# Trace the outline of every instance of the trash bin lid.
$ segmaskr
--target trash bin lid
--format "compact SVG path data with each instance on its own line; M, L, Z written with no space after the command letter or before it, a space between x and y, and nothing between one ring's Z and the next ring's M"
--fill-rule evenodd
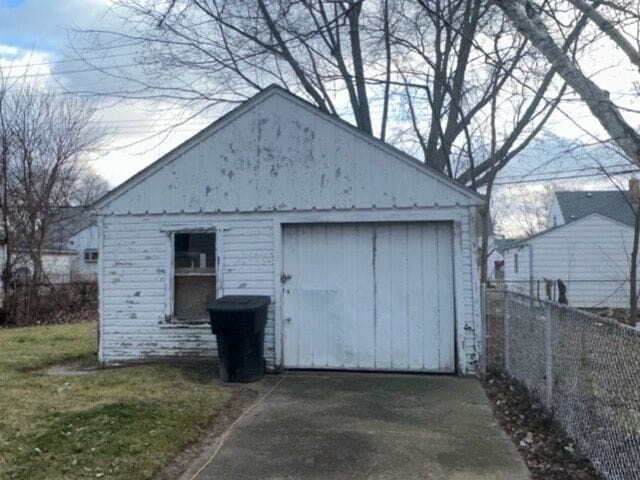
M263 308L269 304L271 300L269 296L237 295L229 295L218 298L214 303L207 306L207 310L215 312L235 312L239 311L244 312L251 312Z

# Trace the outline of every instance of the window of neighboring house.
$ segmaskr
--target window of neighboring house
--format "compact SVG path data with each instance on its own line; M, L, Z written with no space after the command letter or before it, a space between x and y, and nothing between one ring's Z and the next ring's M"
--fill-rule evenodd
M553 226L557 226L557 217L554 213L553 218Z
M518 262L519 258L518 257L518 253L514 254L514 272L517 273L518 273L519 267Z
M98 261L99 254L97 249L85 249L84 254L84 259L86 263L97 263Z
M206 306L214 301L216 296L215 240L215 233L174 233L174 317L178 320L186 321L205 320L209 317Z

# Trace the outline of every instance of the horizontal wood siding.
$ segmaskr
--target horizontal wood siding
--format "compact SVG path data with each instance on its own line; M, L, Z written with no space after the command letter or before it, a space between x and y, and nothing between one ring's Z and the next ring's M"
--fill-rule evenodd
M568 288L567 295L570 304L581 307L628 307L630 258L633 242L633 228L598 215L593 215L583 219L575 221L532 239L528 243L533 247L533 264L534 294L538 295L538 280L541 297L545 295L544 278L553 280L562 279ZM505 254L505 278L508 287L525 293L529 293L529 257L528 246L518 249L510 249ZM519 274L514 273L514 257L517 252L519 256Z
M220 295L241 294L267 295L274 298L274 268L273 223L271 219L235 220L223 220L210 215L167 215L141 217L109 216L104 219L101 288L101 359L105 363L159 357L214 357L216 353L215 337L211 334L208 324L197 325L177 323L166 316L170 292L168 277L172 273L170 267L170 232L175 231L216 227L218 248L217 254L220 258L218 277ZM265 356L270 367L275 365L274 304L270 306L265 339Z
M272 298L265 340L265 355L270 367L277 366L276 343L282 345L281 337L276 338L276 320L282 326L280 307L276 302L280 292L281 255L280 230L286 223L379 222L399 221L412 222L447 221L453 225L456 334L458 373L473 375L482 352L476 232L473 228L475 216L474 208L458 207L406 210L378 210L342 212L266 212L246 214L106 215L100 217L102 229L100 266L101 270L101 360L108 363L149 358L186 356L211 358L216 354L214 337L210 334L208 325L187 325L173 323L166 318L170 269L170 232L189 229L216 228L218 235L218 254L220 261L218 276L219 294L251 294L268 295Z
M323 114L317 109L279 94L273 94L242 113L232 114L228 121L178 148L169 161L163 161L131 188L124 187L122 192L103 208L104 213L127 214L198 212L237 212L354 209L477 205L482 201L444 177L407 158L402 154Z

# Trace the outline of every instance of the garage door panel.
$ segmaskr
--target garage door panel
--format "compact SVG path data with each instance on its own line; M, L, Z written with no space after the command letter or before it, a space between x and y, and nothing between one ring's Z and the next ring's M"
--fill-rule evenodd
M392 293L390 283L381 280L391 277L392 266L391 253L391 230L388 224L376 225L375 234L375 242L376 248L374 253L375 271L376 269L375 296L376 320L375 342L376 360L375 367L379 369L388 370L392 368L392 311Z
M455 351L454 347L455 341L454 311L453 296L454 287L453 266L453 244L452 240L453 232L450 224L438 224L436 228L437 230L438 248L438 299L437 303L438 307L438 316L442 319L451 319L451 321L440 321L438 324L440 338L448 340L440 343L440 370L450 372L455 371Z
M408 260L407 265L407 313L408 335L408 362L407 367L412 370L419 370L425 368L424 348L424 339L425 315L423 301L424 290L423 283L424 278L422 267L422 228L420 224L411 224L407 226L407 252L414 252L407 256Z
M355 302L351 300L356 306L355 310L357 321L357 358L358 368L367 369L375 369L374 348L375 341L374 336L375 329L374 314L373 260L372 256L373 246L373 226L363 224L357 226L357 247L354 253L357 259L357 270L354 276L356 283Z
M441 341L436 342L436 345L430 346L432 339L441 339L440 332L442 322L434 320L440 318L439 307L438 285L440 281L438 267L438 247L437 236L428 234L433 229L423 224L421 233L423 239L421 247L422 281L422 290L423 294L422 298L423 314L425 319L422 339L424 347L423 355L424 365L436 365L439 370L440 368Z
M408 305L407 290L408 286L407 279L407 267L408 263L406 225L395 225L391 230L391 243L390 247L391 257L391 276L385 278L377 277L376 282L389 283L391 288L392 326L391 332L392 338L392 369L406 369L408 365L408 320L407 309Z
M343 284L343 278L344 274L342 268L327 268L326 272L327 278L327 285L331 292L327 304L327 324L328 332L333 332L334 338L342 338L344 334L344 327L343 323L344 311L344 296L342 290L332 287ZM328 364L341 366L344 364L343 351L343 346L338 342L330 342L327 334L326 342L327 348ZM342 260L341 236L341 232L337 232L337 235L327 235L327 257Z
M357 271L357 259L353 253L353 246L357 240L357 233L354 229L340 227L340 247L343 255L335 257L340 259L340 265L335 267L341 270L342 274L340 280L341 289L343 300L340 322L342 326L342 334L337 338L335 342L342 350L342 361L339 363L345 368L357 368L357 323L351 320L357 316L357 306L354 301L348 300L355 298L356 284L355 274Z
M415 371L453 371L453 291L451 229L445 224L415 224L334 224L285 227L284 232L284 270L293 277L284 287L284 309L286 321L284 331L284 366L306 368L345 368L349 369Z

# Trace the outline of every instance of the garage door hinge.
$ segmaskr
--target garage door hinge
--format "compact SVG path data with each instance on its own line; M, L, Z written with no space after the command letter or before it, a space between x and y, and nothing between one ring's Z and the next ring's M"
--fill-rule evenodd
M286 282L292 278L292 276L284 273L282 273L280 279L282 284L286 283Z

